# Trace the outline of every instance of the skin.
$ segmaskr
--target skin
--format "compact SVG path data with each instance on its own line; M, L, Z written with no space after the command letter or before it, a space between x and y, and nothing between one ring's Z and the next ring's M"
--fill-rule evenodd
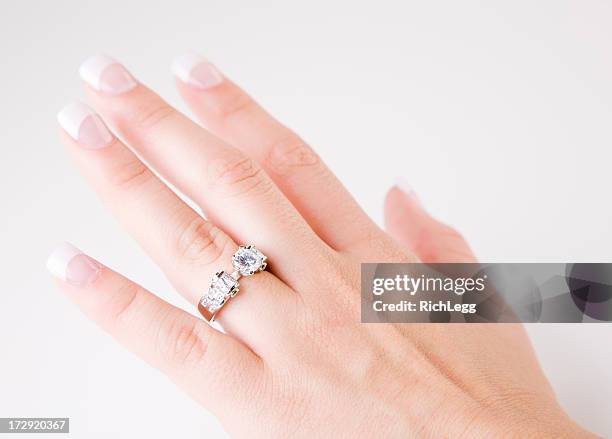
M128 143L131 150L117 139L107 148L87 151L62 130L61 139L86 179L123 225L166 274L177 290L195 306L214 272L228 266L238 243L255 244L269 257L270 270L241 280L241 292L224 307L217 318L227 333L218 332L203 321L171 305L105 266L93 283L81 288L58 280L58 285L87 315L129 349L163 372L220 420L229 433L238 437L403 437L483 437L592 437L563 413L536 360L522 325L360 324L359 262L470 262L476 259L458 232L434 219L424 210L415 195L392 187L385 200L386 232L373 223L310 147L267 113L227 77L219 84L204 91L177 81L178 89L200 124L179 113L141 83L127 93L111 96L86 86L88 100L113 131ZM203 210L206 220L168 188L132 151Z

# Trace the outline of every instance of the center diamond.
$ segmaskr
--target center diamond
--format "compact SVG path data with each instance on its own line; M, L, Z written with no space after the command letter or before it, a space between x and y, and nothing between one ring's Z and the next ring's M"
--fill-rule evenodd
M239 274L246 276L251 275L258 271L265 269L266 265L266 258L258 249L253 246L243 247L241 245L232 258L233 267L241 273Z

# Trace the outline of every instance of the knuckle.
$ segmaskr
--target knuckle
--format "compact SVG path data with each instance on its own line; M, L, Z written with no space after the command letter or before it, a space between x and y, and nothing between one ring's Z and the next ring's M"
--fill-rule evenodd
M181 228L176 239L176 249L180 259L184 261L191 261L206 264L211 264L218 260L223 255L228 244L228 239L224 239L221 231L211 223L198 216L196 216L185 225L181 226Z
M149 103L143 106L136 111L132 119L133 124L145 129L149 129L159 125L162 122L172 117L176 114L175 110L165 102L161 101L161 102Z
M335 306L331 307L326 307L321 304L320 314L324 317L325 326L332 327L342 326L348 324L356 319L360 319L360 310L361 300L356 282L346 279L336 279L332 285L335 291L346 291L350 293L334 299Z
M134 312L138 312L136 308L138 307L138 299L141 293L141 287L127 280L117 288L115 294L109 296L109 299L103 304L104 312L103 320L112 326L116 326L125 321L130 321Z
M109 179L112 186L119 189L124 190L132 189L143 184L143 183L150 180L151 175L149 170L140 160L135 159L117 166L111 171Z
M319 155L300 138L296 135L290 134L271 143L267 149L268 153L264 159L267 167L277 173L283 175L293 171L297 168L307 167L311 167L320 163Z
M155 345L161 357L166 363L185 366L201 363L206 355L210 336L200 323L196 320L179 317L173 312L169 312L160 326Z
M263 192L271 188L271 184L259 166L249 157L236 153L230 157L220 158L212 161L209 166L209 171L208 175L212 186L221 186L223 191L228 195L237 196L252 194L261 191Z
M314 303L309 302L309 308L314 309L318 327L317 331L327 331L347 324L355 319L360 319L361 300L358 268L352 264L336 260L335 261L326 263L327 269L321 272L319 281L330 286L331 291L342 291L346 293L330 296L328 301L315 300Z
M254 101L246 94L239 91L226 96L216 107L216 111L217 115L221 120L228 121L232 119L237 118L249 113L255 106Z

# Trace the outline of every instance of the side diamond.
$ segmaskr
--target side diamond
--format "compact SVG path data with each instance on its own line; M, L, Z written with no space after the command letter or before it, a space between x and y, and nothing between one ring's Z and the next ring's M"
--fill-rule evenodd
M223 271L218 273L214 277L206 295L202 298L201 302L203 306L213 313L219 309L232 294L236 289L239 283L229 274Z

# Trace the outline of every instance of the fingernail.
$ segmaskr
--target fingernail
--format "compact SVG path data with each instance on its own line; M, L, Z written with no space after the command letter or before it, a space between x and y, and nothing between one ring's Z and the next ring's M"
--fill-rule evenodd
M135 80L123 66L115 60L109 57L102 55L97 55L89 58L80 66L79 73L82 79L94 89L101 92L116 95L124 93L134 88L138 84Z
M415 201L420 205L420 200L411 185L405 179L401 177L397 177L394 184L400 191L404 193L405 196Z
M83 147L89 149L98 149L109 145L113 141L113 136L101 119L94 111L85 105L79 102L74 102L63 108L57 115L57 119L62 128L76 141Z
M68 243L63 243L54 250L47 260L47 268L50 273L56 277L72 285L80 287L86 286L92 283L99 275L101 271L101 265L75 247Z
M199 55L191 54L186 54L175 58L172 64L172 73L183 82L193 87L200 89L208 89L220 84L223 80L221 73L207 60Z

